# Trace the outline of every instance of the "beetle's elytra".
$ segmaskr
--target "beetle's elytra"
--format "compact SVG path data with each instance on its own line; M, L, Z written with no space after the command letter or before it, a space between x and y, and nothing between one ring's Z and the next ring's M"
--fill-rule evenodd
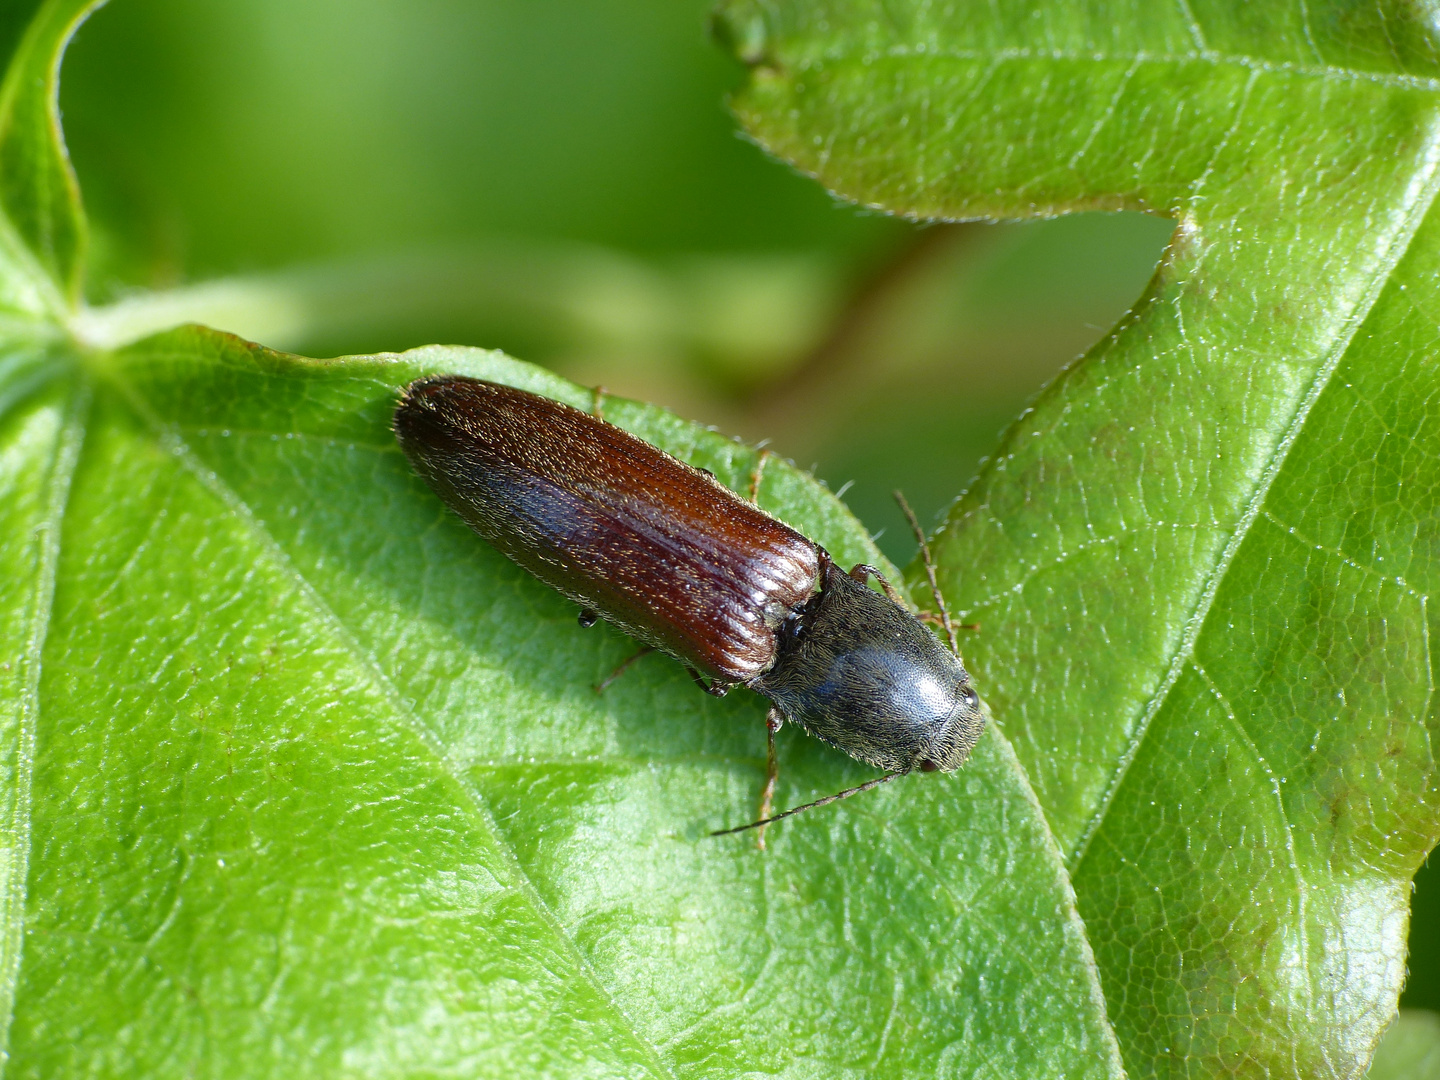
M459 376L433 376L411 383L395 411L394 428L402 449L422 477L474 530L521 566L583 607L582 619L595 613L712 680L713 694L743 684L770 699L771 774L761 817L768 817L768 798L774 784L773 733L785 719L861 761L899 773L955 769L965 761L984 727L978 700L961 663L911 612L864 585L872 566L842 571L822 547L739 498L711 477L593 415L512 387Z

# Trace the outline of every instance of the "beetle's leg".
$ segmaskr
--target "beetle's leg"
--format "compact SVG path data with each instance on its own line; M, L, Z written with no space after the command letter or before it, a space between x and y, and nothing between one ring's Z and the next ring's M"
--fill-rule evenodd
M716 680L707 685L700 674L693 668L687 667L687 672L695 683L708 694L717 697L723 697L727 695L734 684L730 683L723 683Z
M778 708L772 706L766 718L767 740L767 779L762 792L757 819L762 821L771 817L773 813L773 798L778 780L778 761L775 738L784 721L783 715ZM767 826L761 825L758 831L757 843L760 850L766 850L764 836Z
M917 541L932 593L953 654L959 659L960 652L950 616L938 583L928 542L916 516L901 491L895 490L893 494L912 529Z
M944 628L944 623L940 616L932 612L923 610L917 613L917 618L928 625ZM967 623L965 624L954 624L954 629L975 632L981 631L981 623Z
M901 777L908 775L909 770L898 770L872 779L856 786L782 812L766 820L760 820L744 825L712 832L711 836L729 835L755 828L763 828L776 821L868 791Z
M878 569L871 565L862 563L854 566L849 572L849 576L863 584L867 582L867 576L873 576L880 584L886 596L894 603L902 609L906 607L903 599Z
M649 653L655 651L654 646L643 646L635 653L618 665L607 678L593 687L596 693L600 694L628 670L638 660Z
M759 450L755 465L751 472L749 487L749 501L753 504L757 504L760 485L766 461L774 455L770 450L762 446Z
M607 395L607 389L602 385L598 385L593 388L593 402L591 411L593 416L598 419L603 420L603 404L604 400Z

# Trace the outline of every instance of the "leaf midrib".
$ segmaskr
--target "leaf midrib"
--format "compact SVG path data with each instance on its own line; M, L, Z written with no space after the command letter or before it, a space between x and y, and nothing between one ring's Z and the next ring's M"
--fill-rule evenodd
M799 58L799 65L833 62L847 62L883 57L889 59L944 59L997 64L1012 62L1085 62L1117 66L1206 64L1217 67L1235 67L1263 74L1284 74L1335 82L1365 82L1388 87L1440 91L1440 77L1377 72L1335 65L1312 65L1209 50L1192 52L1156 52L1137 50L1131 53L1076 49L1042 49L1020 46L1006 46L993 49L938 47L918 43L892 45L874 48L851 44L833 46Z
M1165 705L1187 664L1192 664L1194 651L1220 588L1256 520L1261 517L1269 493L1314 408L1409 248L1420 226L1440 192L1440 170L1435 159L1440 135L1432 131L1425 151L1411 158L1419 169L1428 156L1430 173L1426 183L1416 188L1402 228L1397 231L1384 258L1379 261L1367 287L1346 318L1345 329L1335 339L1265 465L1232 534L1206 579L1161 683L1145 707L1132 737L1121 755L1106 791L1079 837L1066 863L1072 878L1078 877L1083 863L1157 715Z
M436 733L414 712L370 650L366 649L269 532L244 500L205 464L174 427L163 423L131 383L113 368L106 375L142 417L160 446L173 454L200 484L222 502L269 556L275 566L293 582L347 652L372 676L391 708L430 753L437 767L450 777L471 803L472 812L519 883L518 889L602 1002L657 1074L679 1080L654 1046L616 1001L539 892L503 831L499 828L483 796L444 751Z
M35 743L40 714L39 691L43 665L43 651L54 612L54 600L64 523L68 510L72 481L80 463L91 392L89 382L81 377L68 395L65 421L52 459L47 489L40 562L30 598L31 623L26 638L26 676L17 731L14 807L11 824L15 855L8 921L0 931L6 939L6 969L0 972L0 1077L9 1061L9 1036L14 1013L23 950L31 836L31 786Z

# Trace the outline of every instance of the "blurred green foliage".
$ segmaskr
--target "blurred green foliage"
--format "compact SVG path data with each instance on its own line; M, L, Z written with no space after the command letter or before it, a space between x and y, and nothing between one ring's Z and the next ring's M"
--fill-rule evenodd
M1378 1045L1370 1070L1367 1074L1368 1080L1434 1080L1440 1076L1440 1017L1433 1013L1417 1010L1403 1010Z
M721 101L741 69L706 40L707 1L439 0L231 0L203 5L170 0L118 0L94 15L67 57L62 104L86 199L110 246L110 273L125 281L159 282L427 245L487 242L497 236L567 240L643 252L822 249L841 254L865 253L905 235L905 225L839 208L813 184L773 164L737 138Z
M850 501L896 560L914 548L888 493L903 486L927 523L955 496L1007 421L1057 368L1093 343L1138 296L1170 234L1170 221L1138 215L1090 215L1035 224L927 229L845 205L741 139L722 102L744 73L707 38L707 0L658 5L640 0L310 3L252 0L196 5L173 0L117 0L95 14L69 49L62 92L66 131L97 237L89 290L96 299L238 273L275 284L285 310L255 324L253 310L219 313L206 321L312 355L360 353L449 340L497 347L579 379L673 408L779 450L849 492ZM959 402L974 422L937 455L933 435Z
M743 73L705 38L707 2L513 0L324 2L113 0L76 38L64 71L65 124L95 231L89 294L98 301L235 274L309 300L266 342L320 354L397 349L439 340L498 347L582 381L662 404L772 446L840 488L891 558L904 562L913 548L888 500L891 487L905 488L928 524L956 496L1010 418L1060 366L1092 344L1138 296L1171 232L1169 220L1135 215L1085 215L1034 224L921 228L844 206L739 138L720 102ZM1418 876L1407 1005L1440 1009L1440 872L1428 866ZM261 316L243 296L233 326ZM957 410L971 421L956 433Z
M1409 939L1409 973L1406 988L1401 1000L1402 1007L1440 1011L1440 861L1433 853L1415 877L1415 891L1413 895Z

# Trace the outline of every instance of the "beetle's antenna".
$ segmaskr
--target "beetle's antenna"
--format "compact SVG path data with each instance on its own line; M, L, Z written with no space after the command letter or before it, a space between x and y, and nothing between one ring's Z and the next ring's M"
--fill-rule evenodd
M860 785L791 809L764 819L733 828L712 832L709 836L720 836L732 834L767 825L810 809L826 805L872 789L907 774L907 770L893 772L870 780Z
M960 653L954 627L938 583L928 542L916 516L901 491L897 489L892 493L908 521L917 540L930 587L953 653L958 658Z

